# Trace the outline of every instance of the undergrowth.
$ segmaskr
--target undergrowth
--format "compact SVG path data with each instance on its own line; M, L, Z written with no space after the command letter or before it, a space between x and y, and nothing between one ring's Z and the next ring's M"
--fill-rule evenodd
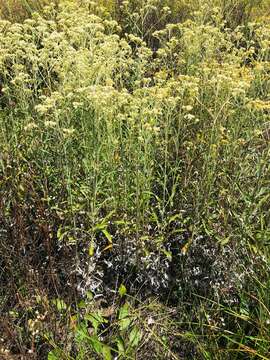
M269 261L269 189L270 33L268 1L158 1L82 1L47 2L17 1L1 2L0 39L0 297L0 358L8 359L127 359L269 359L270 346Z

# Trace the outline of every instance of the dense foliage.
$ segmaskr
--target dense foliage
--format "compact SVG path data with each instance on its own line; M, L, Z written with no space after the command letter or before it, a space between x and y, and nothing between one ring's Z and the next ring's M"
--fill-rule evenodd
M268 1L169 0L91 1L63 1L54 2L8 1L0 5L2 17L0 21L0 279L0 356L7 359L17 355L28 359L268 359L270 348L269 247L270 123L270 7Z

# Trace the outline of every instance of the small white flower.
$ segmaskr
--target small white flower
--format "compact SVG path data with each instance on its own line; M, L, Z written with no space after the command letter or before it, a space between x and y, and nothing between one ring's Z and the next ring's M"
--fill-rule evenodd
M52 121L48 120L50 121L45 121L44 123L45 127L54 127L58 124L54 121Z
M187 106L183 106L182 108L184 111L188 111L188 112L192 110L193 108L193 106L189 105L185 105Z
M64 134L64 135L68 136L73 134L75 131L75 129L71 128L63 128L62 130Z
M190 120L194 119L196 117L194 115L189 113L190 114L186 114L184 117L185 119Z
M38 128L37 124L36 124L32 122L28 123L24 128L25 131L28 131L33 129Z

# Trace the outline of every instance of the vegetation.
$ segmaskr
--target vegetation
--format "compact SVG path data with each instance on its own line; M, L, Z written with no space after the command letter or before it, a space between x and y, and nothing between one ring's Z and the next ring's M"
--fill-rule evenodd
M0 358L7 359L192 359L270 359L270 281L269 276L270 200L270 8L268 0L198 0L54 1L0 1L0 191Z

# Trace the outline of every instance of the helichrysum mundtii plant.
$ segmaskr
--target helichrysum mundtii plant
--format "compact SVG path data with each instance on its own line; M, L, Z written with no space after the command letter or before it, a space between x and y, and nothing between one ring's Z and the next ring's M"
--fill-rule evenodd
M163 301L180 302L194 295L205 296L202 284L215 304L240 306L245 300L238 300L239 291L250 290L247 260L251 247L257 255L250 262L256 264L263 259L259 253L268 242L269 234L269 100L269 51L270 31L267 20L230 24L218 2L194 4L164 4L158 1L144 2L132 13L135 2L122 2L120 13L113 12L113 4L101 5L87 1L79 2L65 1L45 8L20 24L1 19L0 60L0 151L0 179L3 192L0 204L3 245L0 251L13 254L4 267L25 296L21 278L28 279L28 271L37 276L35 281L44 282L41 273L50 274L47 286L52 292L63 285L85 299L89 293L110 298L120 283L124 282L132 296L140 290L141 299L157 293ZM84 310L78 310L78 323L82 320L84 325L70 331L71 343L80 329L85 333ZM152 325L151 321L139 325L136 318L131 325L138 337L145 325ZM162 328L157 338L158 345L168 350L170 339L162 338ZM171 15L173 8L181 5L185 12L181 19ZM70 315L71 307L57 307L63 318ZM14 272L15 262L20 255L23 259L21 268ZM197 308L206 306L194 301L198 314L207 310ZM99 317L101 329L109 322ZM11 238L17 246L5 246ZM265 328L257 323L255 328L263 332ZM3 272L3 279L7 282L9 277ZM178 321L186 321L186 314L181 317ZM262 292L269 285L261 284ZM98 350L100 339L95 339ZM170 289L170 299L165 298ZM95 336L102 336L97 330Z

